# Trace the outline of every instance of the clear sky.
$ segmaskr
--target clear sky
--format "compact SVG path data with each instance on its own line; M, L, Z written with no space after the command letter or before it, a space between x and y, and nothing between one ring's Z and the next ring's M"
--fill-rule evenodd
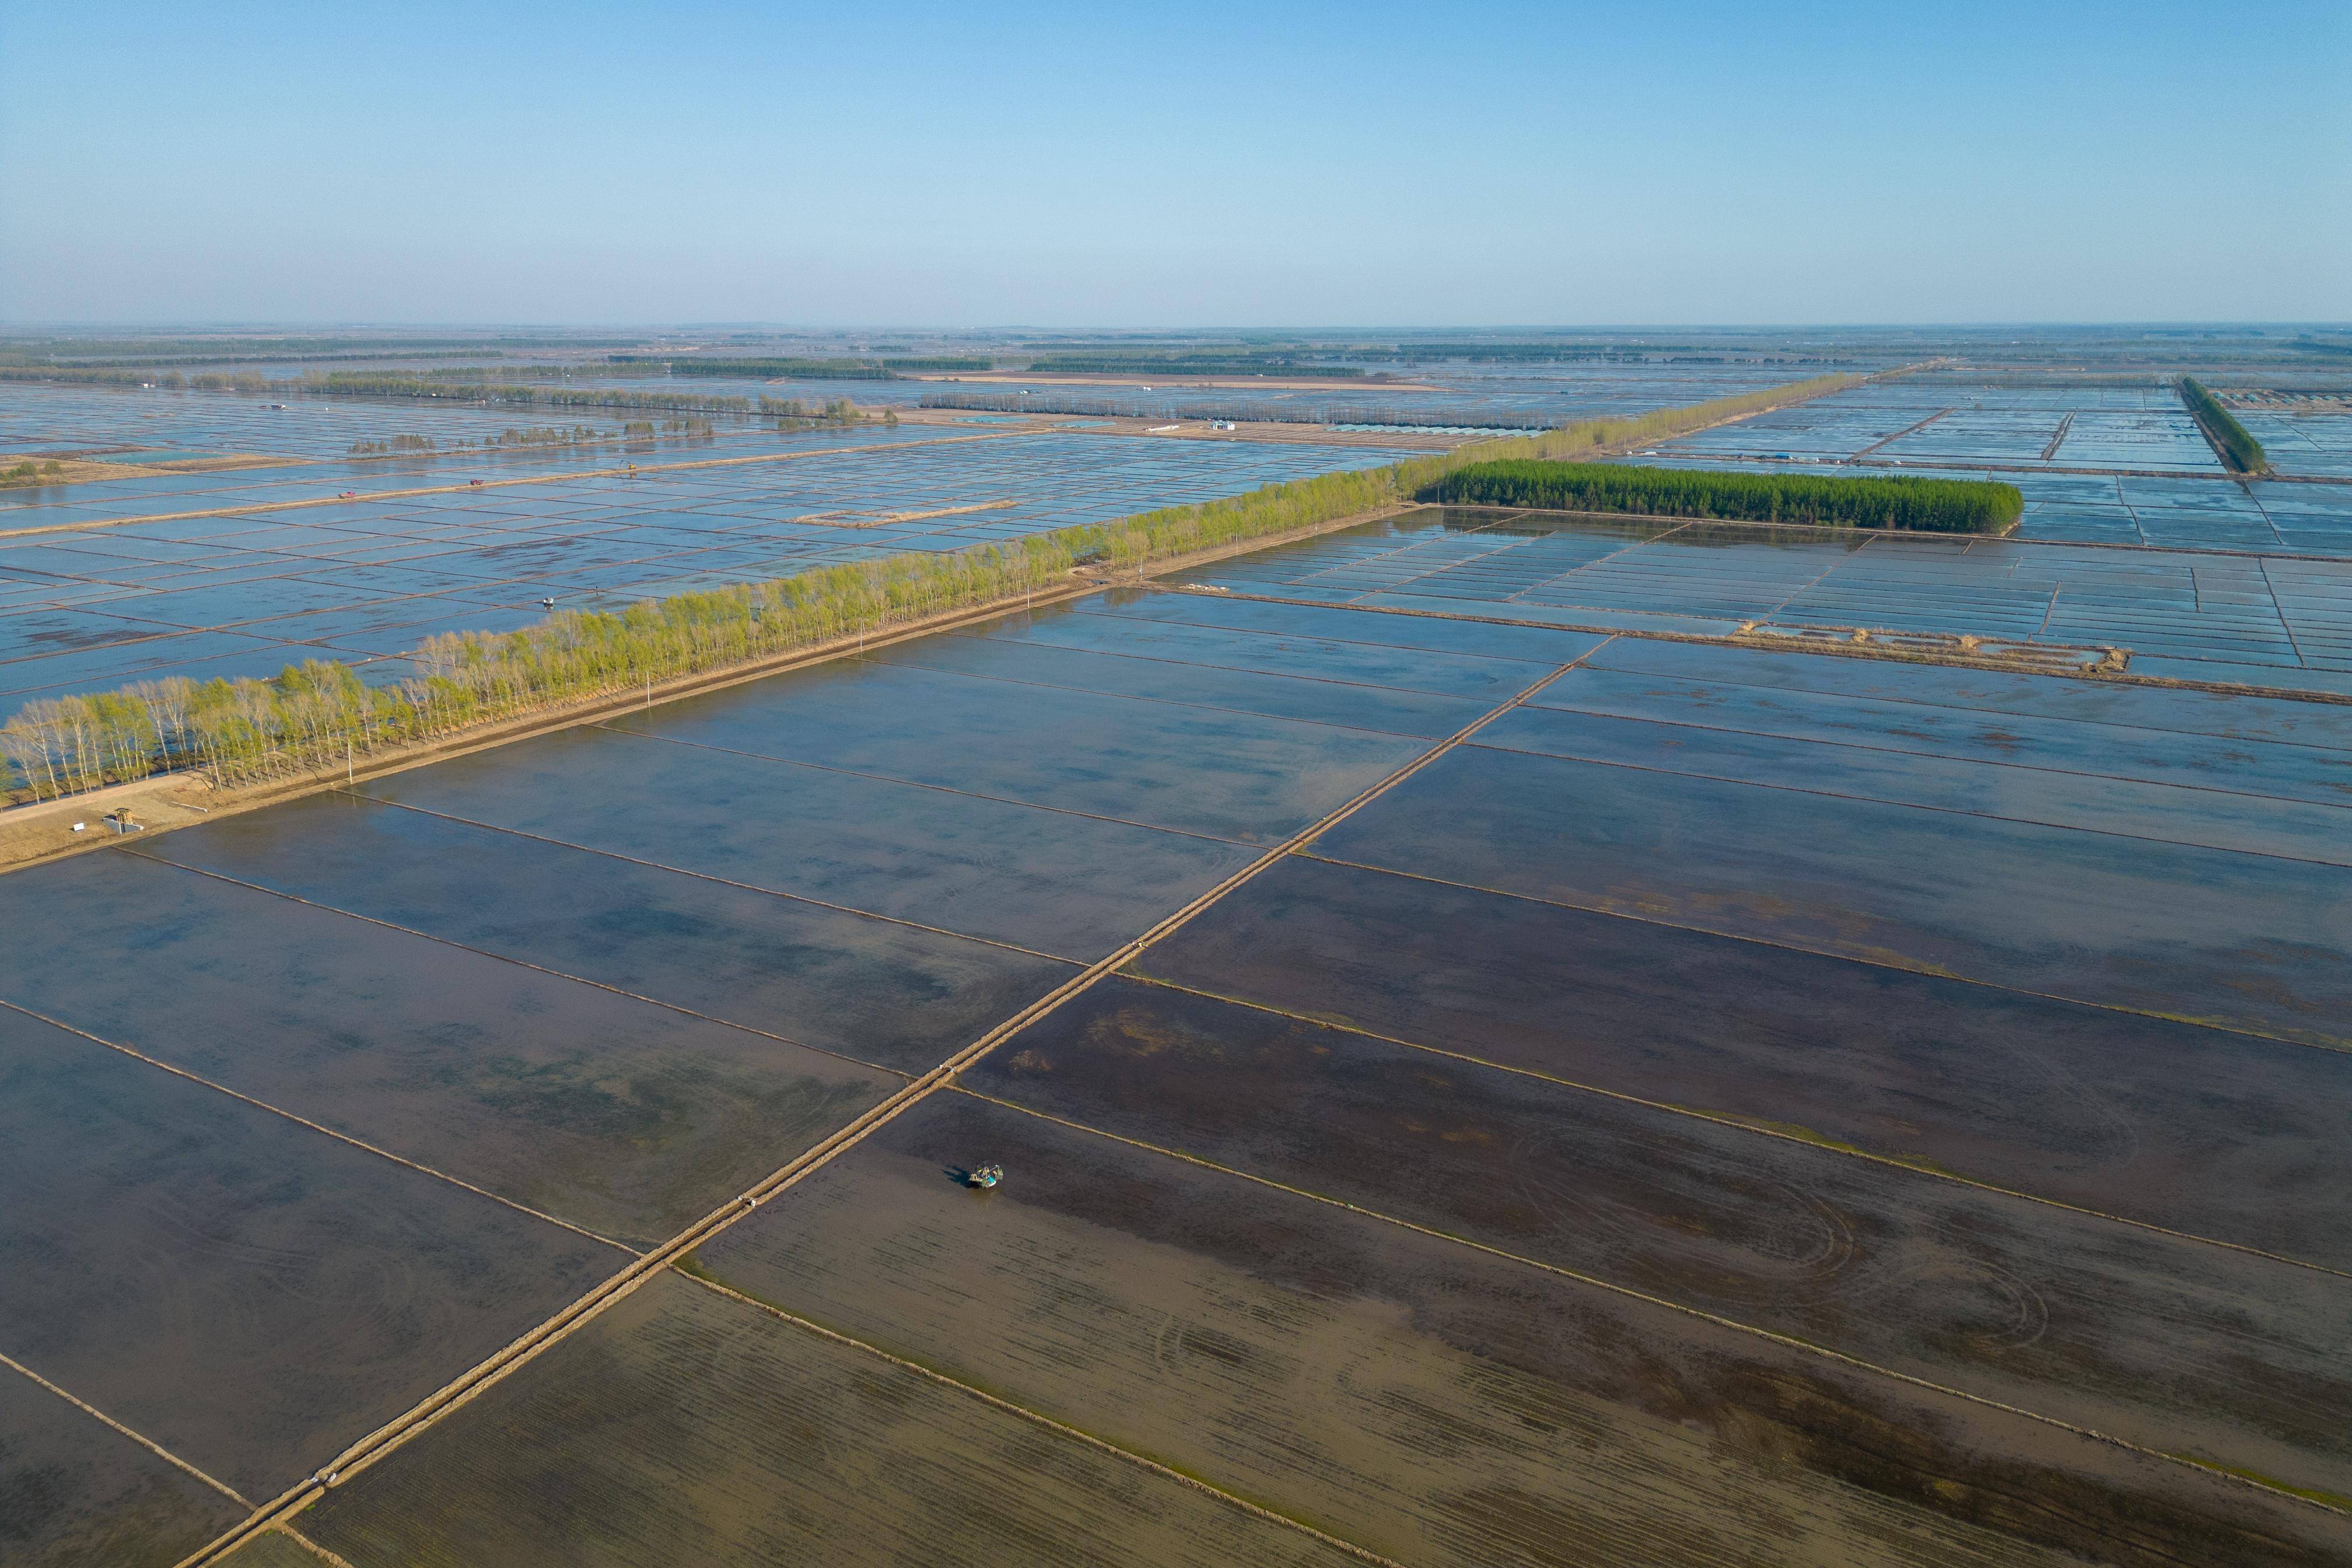
M2352 3L1720 4L1022 4L271 5L0 0L0 319L11 321L766 322L815 325L1216 325L2302 320L2352 319Z

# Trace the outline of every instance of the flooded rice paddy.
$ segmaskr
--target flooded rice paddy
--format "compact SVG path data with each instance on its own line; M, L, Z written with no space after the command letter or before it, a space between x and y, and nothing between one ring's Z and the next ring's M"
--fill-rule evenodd
M2231 478L2169 385L2040 384L1932 374L1873 383L1826 398L1664 443L1641 462L1737 468L1830 464L1838 470L1990 479L2019 487L2027 501L2019 538L2340 558L2352 556L2352 414L2242 411L2242 421L2267 448L2277 479L2247 482Z
M732 1221L478 1395L330 1487L292 1522L350 1564L835 1561L1529 1563L2352 1563L2352 707L2317 699L2344 679L2348 593L2329 562L1430 510L1208 568L534 739L0 877L0 1556L167 1567L706 1215ZM1759 618L2128 645L2132 672L2201 672L2201 689L1692 642ZM738 1196L855 1125L756 1207ZM267 1568L304 1547L271 1535L226 1561Z
M717 441L555 453L445 455L429 460L331 464L108 481L60 489L0 490L0 719L35 700L164 677L259 677L310 658L342 660L377 682L414 674L407 654L436 634L510 630L542 619L548 599L565 610L616 608L652 597L775 577L825 564L909 551L947 551L1232 493L1268 482L1388 461L1397 454L1376 447L1182 442L1101 435L1034 434L912 426L781 434L747 430ZM626 475L592 470L709 459L715 466ZM109 523L6 538L12 530Z
M1609 521L1489 509L1438 508L1187 572L1181 581L1213 591L1330 605L1626 631L1724 637L1748 624L1958 636L2126 650L2134 671L2189 679L2352 693L2352 562L2157 551L1655 519Z

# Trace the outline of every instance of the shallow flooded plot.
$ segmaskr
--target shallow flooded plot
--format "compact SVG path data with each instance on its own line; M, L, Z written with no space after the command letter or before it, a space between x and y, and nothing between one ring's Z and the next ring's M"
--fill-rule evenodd
M151 848L160 858L195 867L896 1069L921 1072L1075 973L1066 963L418 812L334 795L162 837Z
M1610 670L1577 669L1532 700L1540 707L1928 756L1961 759L2341 805L2352 805L2352 752L2237 737L2203 737L2072 717L2000 714L1842 694L1784 690Z
M1298 1531L1258 1519L1203 1492L666 1272L541 1359L388 1458L332 1490L301 1517L305 1531L360 1568L405 1568L417 1563L499 1564L499 1568L642 1568L646 1565L864 1563L1093 1565L1334 1565L1353 1560Z
M1575 661L1609 640L1605 635L1548 628L1327 606L1264 602L1198 593L1160 592L1140 595L1123 601L1116 595L1108 596L1103 614L1226 632L1318 638L1380 648L1406 648L1522 661L1551 668ZM1441 668L1415 661L1414 668Z
M570 1300L625 1260L624 1253L9 1009L0 1009L0 1328L10 1356L252 1499L271 1497Z
M1552 668L1586 652L1599 638L1560 633L1549 647L1522 649L1508 657L1455 652L1410 642L1397 644L1300 632L1237 629L1164 620L1141 612L1155 605L1182 605L1191 595L1162 595L1122 605L1108 598L1086 601L1075 610L1008 619L983 629L992 642L1029 644L1123 656L1160 666L1181 665L1257 671L1359 686L1436 694L1489 704L1506 700ZM1331 631L1351 631L1368 640L1410 626L1403 617L1354 615ZM1257 606L1287 611L1295 606Z
M1334 808L1426 749L1420 742L1284 721L872 664L851 663L738 688L609 721L622 731L1249 843L1273 843Z
M1828 800L1865 799L2241 851L2352 866L2352 768L2345 769L2343 803L2330 805L2022 765L1913 754L1879 745L1844 745L1689 723L1656 722L1549 708L1522 707L1478 732L1479 745L1817 793ZM2270 781L2256 773L2239 780L2252 787Z
M2352 1056L1292 856L1146 952L1134 967L1179 984L1577 1083L1943 1170L2000 1187L2342 1269L2352 1269L2352 1146L2340 1134L2352 1114Z
M1683 926L2330 1046L2352 1048L2352 874L2342 868L1860 801L1476 748L1451 752L1311 846L1318 856Z
M2339 1416L2352 1403L2352 1280L1722 1124L1162 986L1113 979L1030 1026L959 1078L971 1090L1307 1190L2129 1440L2352 1497L2352 1438Z
M703 1250L704 1266L730 1283L1333 1530L1377 1552L1415 1563L2053 1563L2069 1549L2102 1562L2222 1561L2250 1549L2285 1562L2323 1562L2352 1552L2323 1511L1376 1219L952 1093L903 1115ZM952 1179L982 1156L1003 1163L1003 1185L980 1194Z
M982 637L940 636L877 654L875 662L1057 689L1184 704L1427 739L1442 738L1476 720L1504 697L1489 700L1231 668Z
M664 1239L890 1091L898 1076L415 935L131 856L106 852L12 874L5 890L41 910L38 921L0 951L0 996L609 1237L641 1243Z
M0 1554L14 1568L171 1568L245 1516L245 1508L23 1376L0 1366Z
M2352 707L2321 702L1863 658L1619 637L1589 658L1589 668L1672 680L1697 681L2242 740L2278 742L2339 752L2352 751Z
M372 782L362 793L400 804L773 890L1087 961L1112 950L1260 854L1251 847L598 730L562 733Z

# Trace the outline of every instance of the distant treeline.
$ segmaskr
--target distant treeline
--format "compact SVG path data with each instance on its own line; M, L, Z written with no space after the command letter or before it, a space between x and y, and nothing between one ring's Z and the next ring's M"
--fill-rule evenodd
M842 380L891 380L891 373L878 363L842 359L811 358L691 358L658 359L652 356L610 356L611 363L664 366L671 375L764 379Z
M1286 355L1264 356L1138 356L1086 354L1034 358L1026 367L1031 373L1187 375L1269 375L1336 380L1361 379L1367 373L1357 367L1300 363Z
M78 359L64 363L67 368L144 367L163 368L174 365L295 363L374 362L413 360L447 360L482 357L482 351L470 349L411 353L363 352L271 354L180 354L142 358Z
M925 408L1137 418L1307 424L1355 424L1403 426L1429 426L1538 430L1549 427L1543 416L1520 410L1460 406L1430 408L1279 402L1183 403L1054 394L944 392L926 393L919 402Z
M258 372L183 374L179 372L57 366L24 367L0 365L0 381L31 382L137 387L145 386L179 390L233 391L257 394L296 385L292 383L275 383Z
M1389 351L1405 360L1454 359L1501 362L1546 362L1587 360L1627 360L1640 362L1649 354L1679 352L1705 352L1697 345L1601 345L1535 342L1420 341L1397 343Z
M1918 477L1859 477L1730 473L1542 460L1504 460L1477 464L1445 474L1417 493L1420 500L1563 510L1973 533L2005 533L2021 517L2024 500L2017 488L2007 484Z
M2264 448L2244 427L2201 384L2185 374L2179 379L2179 389L2183 404L2233 471L2248 474L2265 474L2270 468Z
M57 336L16 340L16 346L27 353L51 357L149 356L203 356L227 355L284 358L310 353L329 354L362 350L377 350L398 353L441 350L489 353L509 349L560 349L599 350L634 346L643 339L600 337L491 336L463 338L410 338L373 336L225 336L196 338L177 337L90 339Z
M180 387L188 384L187 380L177 373L152 373L114 368L90 368L48 365L0 365L0 381L135 386L149 384Z
M758 410L761 415L776 418L780 429L794 422L844 426L858 423L862 417L861 412L848 397L835 397L821 405L795 398L788 399L761 395L758 400ZM884 421L891 426L898 423L894 410L885 409Z
M886 358L881 362L884 369L895 373L952 372L985 372L993 368L994 360L982 356L907 356Z
M271 679L157 679L107 692L34 701L0 731L0 751L23 795L49 799L176 768L204 768L226 784L341 769L347 755L373 756L479 726L790 652L848 635L1066 584L1071 567L1086 562L1129 567L1218 545L1257 540L1369 511L1423 493L1452 470L1483 460L1549 458L1691 431L1766 407L1844 389L1863 378L1832 376L1622 420L1595 420L1528 437L1506 437L1379 468L1266 485L1245 495L944 553L917 552L811 570L791 577L649 601L618 613L562 612L517 632L450 634L428 639L416 653L419 676L390 687L369 687L349 665L316 659L288 667Z
M486 404L747 413L754 411L751 398L635 391L608 387L570 388L507 384L452 382L415 375L341 372L277 384L286 391L331 395L412 398Z

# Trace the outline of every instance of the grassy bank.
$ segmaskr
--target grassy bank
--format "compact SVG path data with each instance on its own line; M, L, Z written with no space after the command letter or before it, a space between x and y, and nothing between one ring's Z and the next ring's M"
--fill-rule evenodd
M1726 473L1590 463L1518 459L1477 463L1446 473L1416 493L1420 500L1554 510L1992 534L2006 532L2021 516L2022 493L2008 484L1911 477L1876 477Z
M2249 431L2199 382L2183 374L2178 387L2185 406L2223 458L2226 465L2238 473L2259 475L2271 471L2265 451Z
M174 677L31 704L0 732L0 752L18 799L50 799L173 769L204 768L224 785L320 772L345 761L441 741L467 730L682 678L770 659L856 634L1066 584L1077 564L1131 567L1330 522L1411 499L1454 469L1479 461L1590 453L1613 441L1656 438L1850 385L1859 378L1836 376L1623 420L1597 421L1368 469L1274 484L1230 500L1162 509L1110 523L1073 528L948 554L915 552L645 603L616 612L561 612L517 632L442 635L418 649L416 676L390 686L368 686L344 663L310 659L268 679L196 681Z

